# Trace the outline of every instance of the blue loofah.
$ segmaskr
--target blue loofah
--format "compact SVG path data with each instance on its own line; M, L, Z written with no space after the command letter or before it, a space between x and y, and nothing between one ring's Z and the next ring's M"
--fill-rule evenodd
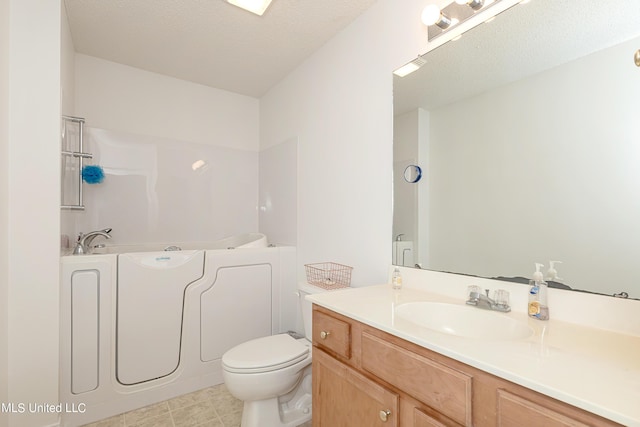
M99 166L95 165L87 165L82 168L82 179L88 184L96 184L101 183L104 179L104 173L103 169Z

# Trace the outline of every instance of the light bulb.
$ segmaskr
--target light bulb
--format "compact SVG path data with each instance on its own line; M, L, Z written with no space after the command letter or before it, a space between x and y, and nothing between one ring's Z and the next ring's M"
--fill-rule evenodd
M430 4L425 7L422 13L422 21L425 25L430 26L436 24L440 19L441 15L441 11L439 7L435 4Z
M467 4L468 2L468 0L455 0L456 3L462 5Z
M448 28L451 24L451 19L442 13L439 7L435 4L431 4L426 6L422 13L422 20L425 25L430 26L435 24L442 29Z

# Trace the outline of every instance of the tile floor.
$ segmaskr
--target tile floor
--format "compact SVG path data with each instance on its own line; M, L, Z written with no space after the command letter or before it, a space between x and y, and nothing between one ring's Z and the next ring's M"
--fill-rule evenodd
M110 418L86 425L85 427L229 427L240 427L242 415L243 402L230 395L223 383L172 399L122 414ZM311 422L308 422L299 427L311 427Z

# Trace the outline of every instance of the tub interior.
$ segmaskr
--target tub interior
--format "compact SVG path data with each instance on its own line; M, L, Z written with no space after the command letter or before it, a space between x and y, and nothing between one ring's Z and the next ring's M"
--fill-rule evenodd
M247 233L228 237L214 241L188 242L177 242L155 243L128 245L122 245L105 243L103 247L93 248L90 254L118 254L144 252L152 252L176 250L205 250L228 249L257 248L269 247L266 235L259 233Z

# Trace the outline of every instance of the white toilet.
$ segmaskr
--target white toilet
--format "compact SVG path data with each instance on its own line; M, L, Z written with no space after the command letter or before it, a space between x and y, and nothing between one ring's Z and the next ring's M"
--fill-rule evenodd
M227 351L222 357L223 379L230 393L237 398L244 401L241 427L294 427L311 420L311 348L312 330L311 326L312 304L304 299L306 294L324 292L326 290L301 283L298 289L300 307L302 312L306 338L297 339L285 333L256 339L241 344Z

